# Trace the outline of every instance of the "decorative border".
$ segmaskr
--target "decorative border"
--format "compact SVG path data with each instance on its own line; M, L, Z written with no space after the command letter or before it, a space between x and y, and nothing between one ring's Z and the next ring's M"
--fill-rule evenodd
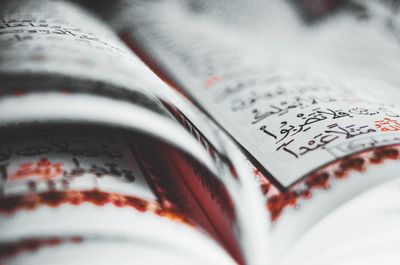
M55 190L38 193L32 193L21 195L11 195L3 197L0 197L0 214L10 215L20 210L26 210L30 211L34 210L40 206L46 206L56 208L63 204L67 204L75 206L79 206L83 203L89 203L101 207L110 204L120 208L128 207L140 212L152 212L159 216L168 218L168 219L192 226L194 224L182 215L171 210L163 209L156 203L147 201L131 195L124 195L116 193L106 192L96 189L79 191L75 190L65 191L57 191Z
M333 180L345 180L351 172L365 172L369 166L382 164L387 160L400 160L400 145L389 146L376 148L360 152L335 161L319 170L309 175L297 184L286 191L282 192L275 187L257 169L254 169L254 175L259 178L262 190L267 199L266 206L271 215L271 219L273 222L278 220L284 209L288 207L293 207L301 200L308 200L312 198L313 191L318 189L326 190L330 188L331 182Z

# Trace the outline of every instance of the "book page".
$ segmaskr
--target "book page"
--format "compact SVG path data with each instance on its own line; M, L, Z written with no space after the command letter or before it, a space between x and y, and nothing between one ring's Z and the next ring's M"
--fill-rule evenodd
M109 28L92 14L78 6L66 1L55 2L51 1L21 1L3 1L1 10L2 22L0 29L1 33L1 62L0 67L2 75L22 73L29 75L36 74L51 74L55 77L60 76L91 80L142 92L150 97L144 82L151 73L140 61L115 35Z
M70 262L94 255L90 260L114 258L123 262L129 257L144 262L161 262L160 258L182 262L190 258L195 261L216 264L232 264L225 251L198 226L171 202L168 208L164 206L150 181L136 159L138 155L131 147L130 141L125 132L117 128L75 125L37 125L1 129L0 185L0 261L4 264L15 264L52 259L59 259L68 252L76 253ZM94 254L102 248L109 249L102 255ZM204 256L200 250L209 249L209 255ZM149 258L136 252L152 254L153 258ZM131 249L130 256L123 253L129 246Z
M22 119L74 119L117 124L121 126L135 127L141 130L169 141L192 153L212 168L212 163L208 157L172 117L150 90L160 90L166 87L137 56L133 54L110 28L93 14L78 5L64 1L2 1L2 20L0 30L0 44L2 48L0 54L0 70L2 106L10 115L1 117L2 123L15 122ZM25 106L10 111L17 102L19 106ZM47 105L41 103L46 97ZM145 120L154 120L151 124Z
M225 4L196 4L191 1L162 1L158 2L132 1L123 1L107 16L119 31L122 39L150 65L159 74L171 82L212 118L242 147L254 166L253 174L260 183L273 224L270 235L275 258L285 254L285 250L329 212L358 194L378 184L397 177L395 173L398 169L400 109L397 102L399 81L398 76L399 65L396 59L400 51L396 40L398 23L385 6L379 6L388 12L384 17L367 8L360 14L344 10L314 26L302 22L288 3L251 1L253 8L244 8L230 9L218 9ZM371 19L363 19L363 14Z
M398 142L396 127L399 110L394 99L399 93L394 86L381 79L358 75L351 77L336 69L335 75L327 74L327 69L334 71L334 64L327 59L320 62L322 71L315 69L315 58L304 70L296 60L307 60L306 55L297 55L295 48L283 47L281 54L277 54L261 49L251 36L225 28L200 12L192 11L189 6L170 3L148 5L141 3L131 10L137 13L137 22L132 25L133 31L131 37L139 43L144 41L143 48L152 52L154 57L159 59L167 73L213 118L254 157L256 161L275 182L281 188L288 188L309 173L334 160L374 146L387 145ZM154 22L152 18L159 17L157 12L168 13ZM123 20L120 27L122 31L124 27ZM309 46L304 53L310 53ZM185 27L180 26L185 21Z
M226 249L239 260L241 255L235 235L237 227L234 208L231 204L230 193L221 181L222 175L234 179L228 168L222 169L222 163L217 164L216 158L202 147L173 117L151 91L167 87L133 53L104 22L80 6L68 1L44 1L9 1L2 3L2 19L0 31L0 45L5 48L0 51L0 78L2 85L0 103L0 112L8 114L0 117L0 128L5 129L12 127L26 126L28 131L34 124L78 125L65 130L85 130L85 125L118 128L134 135L133 140L116 141L119 148L129 153L131 147L138 150L125 160L112 163L100 159L84 161L69 156L64 163L66 175L81 170L91 172L91 178L79 178L73 182L74 188L87 187L93 189L127 189L114 181L102 176L97 180L96 176L97 171L116 174L120 177L135 178L125 163L135 168L139 167L148 180L148 184L137 177L138 185L129 188L138 196L156 201L150 207L155 215L164 215L196 226L197 232L208 234L209 240L226 247L222 252L226 255ZM84 153L94 157L104 153L112 153L113 147L103 150L100 142L112 140L110 135L91 141L89 134L82 150L79 144L63 143L59 144L47 143L41 146L41 139L33 139L33 152L45 152L49 149L55 152ZM7 165L7 170L19 172L19 166L23 166L22 171L35 176L42 171L35 167L49 161L17 161L12 165ZM13 196L12 191L22 189L20 184L13 187L6 187L2 196ZM90 195L109 201L108 195L84 191ZM150 233L152 237L164 230L161 226ZM203 250L195 245L185 245L195 251ZM168 230L161 238L165 240L172 230ZM27 185L22 190L32 192ZM3 231L12 231L9 225ZM45 183L39 188L48 189ZM61 170L58 162L56 170ZM178 240L180 247L183 240ZM14 148L19 149L17 142ZM8 176L8 171L2 175Z

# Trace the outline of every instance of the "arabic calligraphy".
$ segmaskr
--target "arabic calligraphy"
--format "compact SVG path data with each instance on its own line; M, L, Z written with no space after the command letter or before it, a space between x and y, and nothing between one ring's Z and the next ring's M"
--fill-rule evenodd
M70 154L76 156L96 157L113 158L122 158L123 156L121 150L105 145L95 145L83 142L79 145L73 144L68 141L55 141L48 144L34 144L26 146L19 148L15 148L8 147L0 148L0 162L9 160L11 156L30 157L43 155L51 153L64 154Z
M270 110L262 113L257 109L252 109L253 119L252 124L255 124L273 115L282 116L286 114L291 110L295 109L299 109L301 110L309 107L314 105L318 105L321 102L334 102L336 99L329 98L321 99L323 98L309 97L311 98L294 97L294 102L290 103L283 101L279 103L279 105L273 104L275 105L269 105ZM314 109L311 111L316 111L316 113L310 113L309 116L315 115L328 114L333 114L341 116L344 114L342 113L336 114L333 110L327 109L326 112L328 113L323 113L322 110ZM303 114L299 114L299 118L306 119ZM351 114L345 114L348 116Z
M17 169L15 173L7 177L7 181L14 181L26 178L32 177L36 177L42 180L52 179L56 177L61 175L63 171L63 164L60 162L53 163L45 158L39 160L35 163L24 163L20 165Z
M327 108L328 109L314 108L310 114L299 113L295 117L303 122L297 125L294 125L285 120L280 123L279 128L279 133L273 133L267 130L267 126L265 125L261 126L260 129L262 131L275 139L277 139L276 144L284 140L289 136L294 136L297 134L308 131L311 127L312 124L320 122L329 119L333 120L338 119L345 117L352 117L350 114L341 110L334 110Z
M387 118L385 118L381 120L376 120L375 122L375 126L378 130L379 128L381 132L400 131L400 122L396 120L392 119L385 117Z
M308 152L321 148L323 148L328 144L340 138L348 139L362 135L372 133L377 131L366 125L361 126L357 126L354 124L342 127L335 123L334 124L328 125L328 129L321 133L313 137L313 140L311 140L306 144L308 145L299 147L300 155L304 155Z
M117 164L106 162L101 165L93 163L88 167L83 167L77 158L73 157L72 160L74 167L69 167L65 166L65 163L57 162L52 162L46 158L42 158L34 162L25 162L19 165L15 172L7 176L7 167L4 167L3 177L8 181L16 181L29 178L32 178L40 180L48 180L60 177L69 179L72 177L78 177L89 173L99 177L106 175L124 178L127 182L135 182L135 175L130 170L124 169L120 169Z
M104 41L97 37L89 33L83 33L80 29L66 24L64 25L60 25L59 21L46 20L26 19L17 19L13 18L8 20L0 21L0 36L7 36L9 39L2 39L7 43L11 43L26 40L30 40L36 35L54 35L65 36L75 38L82 41L88 41L98 43L102 45L106 46L111 49L124 53L123 50L109 43Z

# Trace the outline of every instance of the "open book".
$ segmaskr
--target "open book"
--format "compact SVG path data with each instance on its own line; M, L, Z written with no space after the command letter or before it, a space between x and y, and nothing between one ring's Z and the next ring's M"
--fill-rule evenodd
M98 1L4 0L0 5L0 264L247 264L336 264L395 263L399 257L399 214L400 125L399 86L400 26L397 1L302 1L134 0Z

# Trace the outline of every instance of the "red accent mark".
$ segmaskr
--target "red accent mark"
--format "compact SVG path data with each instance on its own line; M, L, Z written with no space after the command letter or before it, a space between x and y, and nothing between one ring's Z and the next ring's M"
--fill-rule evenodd
M350 157L350 158L346 160L341 162L339 165L339 169L334 172L335 177L340 179L343 178L347 177L348 172L352 170L356 171L361 172L365 170L365 165L366 161L363 158L359 157Z
M388 118L384 118L383 120L376 120L375 122L375 126L378 130L379 128L381 132L387 132L400 131L400 122L396 120Z
M383 160L395 160L399 159L400 153L398 149L396 148L380 148L375 150L373 155L369 160L370 163L373 164L381 164L385 161Z
M272 186L270 182L267 179L257 168L253 168L253 175L257 178L260 183L260 186L263 194L266 195L271 191Z
M220 78L217 76L209 76L205 81L205 85L206 89L208 89L212 87L216 82L220 81Z
M44 180L49 180L57 177L62 175L63 169L63 164L59 162L53 163L46 158L42 158L35 163L23 163L17 168L15 173L10 175L8 178L9 181L13 181L17 180L31 177L35 177Z

